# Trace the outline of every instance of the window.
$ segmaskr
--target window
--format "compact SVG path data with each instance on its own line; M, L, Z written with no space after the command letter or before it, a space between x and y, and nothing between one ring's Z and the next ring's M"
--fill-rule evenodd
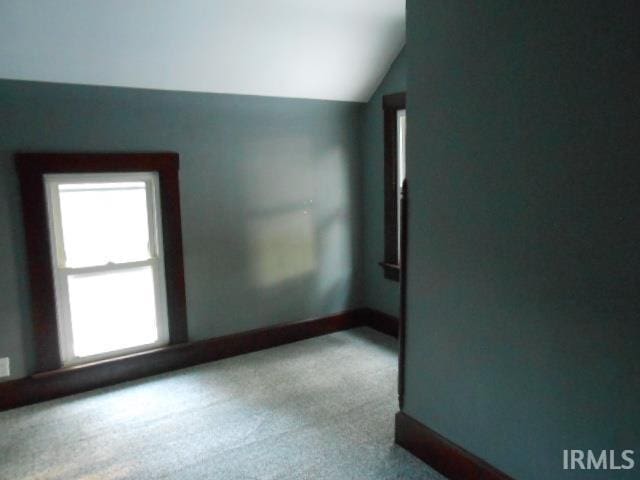
M399 260L398 262L400 265L401 253L401 224L402 220L401 211L401 198L402 188L406 175L406 160L405 156L406 136L406 109L397 110L397 178L395 183L397 208L397 228L398 232L397 239L397 256Z
M151 349L187 340L177 171L178 159L176 154L118 154L114 155L52 154L20 154L16 160L20 176L32 291L32 308L39 372Z
M400 197L403 183L406 177L405 147L406 143L406 95L402 93L383 96L384 125L384 260L379 264L383 267L385 278L399 281L400 267L400 234L401 230L400 225Z
M158 175L154 172L139 173L73 174L49 174L44 176L47 196L49 226L61 356L64 365L165 344L168 340L163 252L161 246L161 225L159 212Z

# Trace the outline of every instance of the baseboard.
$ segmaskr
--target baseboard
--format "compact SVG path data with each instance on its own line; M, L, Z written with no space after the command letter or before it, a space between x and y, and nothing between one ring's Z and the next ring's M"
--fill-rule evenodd
M144 377L285 344L356 327L365 325L362 310L352 310L325 317L294 323L273 326L201 341L179 344L108 360L41 373L26 378L0 383L0 411L61 397Z
M507 475L471 453L458 446L403 412L398 412L396 416L395 429L395 442L451 480L515 480Z
M376 330L391 336L398 338L399 324L399 318L374 309L364 308L359 311L359 314L363 316L362 323Z

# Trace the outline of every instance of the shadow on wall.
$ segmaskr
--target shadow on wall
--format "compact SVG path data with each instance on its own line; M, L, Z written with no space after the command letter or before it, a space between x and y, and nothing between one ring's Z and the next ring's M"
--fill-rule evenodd
M0 153L0 231L9 233L0 236L0 263L4 272L0 285L0 289L3 293L0 297L0 352L7 352L6 355L16 350L15 346L19 345L24 355L10 355L12 372L31 371L34 363L30 361L34 356L33 348L29 290L28 280L22 272L26 271L26 255L24 243L24 232L20 208L14 208L20 206L20 195L18 179L14 164L13 152L4 151ZM13 325L21 325L21 329L9 328Z

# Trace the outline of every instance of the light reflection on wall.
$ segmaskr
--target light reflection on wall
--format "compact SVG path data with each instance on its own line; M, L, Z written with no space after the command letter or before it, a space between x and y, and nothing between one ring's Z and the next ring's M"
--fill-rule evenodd
M351 245L352 239L353 219L350 212L349 197L349 182L348 173L345 161L347 154L339 145L327 150L319 159L314 170L316 189L321 192L325 192L321 207L316 210L314 220L318 234L318 252L317 285L323 302L335 303L335 308L339 308L349 295L349 286L346 282L352 270L353 264Z
M315 245L311 216L303 211L295 211L256 218L249 221L249 228L250 248L253 260L253 272L257 285L264 287L271 286L309 273L315 270L316 266Z
M308 135L288 134L286 140L281 139L274 143L273 138L282 137L281 131L279 135L267 136L254 140L243 164L243 178L246 184L246 198L248 210L248 243L250 255L250 273L257 287L271 287L313 272L317 266L315 234L313 220L313 158L311 141Z
M321 308L340 309L350 294L349 280L353 267L352 237L353 219L351 214L349 173L346 163L349 154L341 146L333 144L318 144L316 138L308 132L278 131L265 131L262 138L253 138L240 165L241 175L245 187L243 199L246 203L247 243L249 255L248 272L255 286L262 289L277 287L287 282L304 281L308 289L309 304Z

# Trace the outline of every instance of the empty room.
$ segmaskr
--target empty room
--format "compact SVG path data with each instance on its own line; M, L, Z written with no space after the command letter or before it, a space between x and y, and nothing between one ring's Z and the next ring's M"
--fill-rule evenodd
M640 3L629 0L503 1L499 0L0 0L0 480L250 479L403 480L632 480L640 476Z

